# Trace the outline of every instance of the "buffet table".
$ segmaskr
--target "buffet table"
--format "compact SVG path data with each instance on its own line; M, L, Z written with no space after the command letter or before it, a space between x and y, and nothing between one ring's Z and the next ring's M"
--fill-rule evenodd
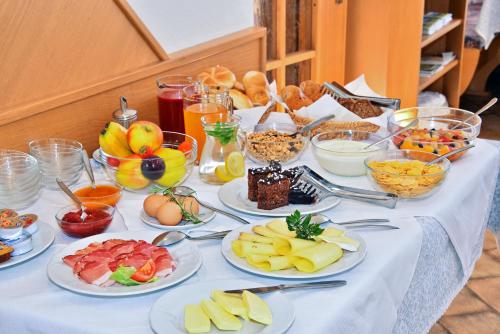
M426 333L467 281L475 262L481 254L483 239L492 205L500 162L500 150L491 142L477 139L477 147L454 164L443 186L431 198L415 201L400 201L394 210L344 199L341 204L324 213L337 221L367 218L389 218L400 230L370 231L358 231L367 243L367 256L358 266L333 278L347 280L345 287L319 290L302 290L286 292L295 309L295 320L287 333ZM63 235L53 217L54 213L69 202L62 193L43 189L39 201L25 211L37 213L42 221L51 224L56 230L56 242L46 252L32 260L0 272L0 332L25 333L29 332L46 333L152 333L149 323L149 311L154 302L165 293L161 291L141 296L121 298L101 298L84 296L59 288L48 279L46 269L49 259L74 239ZM228 263L221 254L219 241L191 241L199 247L203 260L202 266L196 274L181 284L185 285L208 280L231 279L244 279L265 285L283 283L283 280L268 279L241 271ZM140 221L139 214L144 195L125 192L118 206L123 222L114 222L108 231L152 229ZM297 164L306 164L330 180L340 184L371 189L365 177L351 178L334 177L321 170L308 150ZM219 207L223 207L216 195L219 188L200 182L196 168L185 184L196 189L200 198ZM218 214L204 229L221 230L237 228L240 224ZM240 214L252 222L266 222L269 218ZM98 178L105 178L103 170L96 170ZM499 229L498 222L492 219L491 228ZM450 230L454 221L458 224L456 230Z

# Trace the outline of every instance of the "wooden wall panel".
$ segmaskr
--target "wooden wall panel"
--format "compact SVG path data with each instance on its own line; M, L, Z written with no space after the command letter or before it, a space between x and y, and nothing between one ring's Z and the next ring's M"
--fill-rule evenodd
M81 89L96 83L139 68L159 62L164 55L157 50L153 49L142 33L131 22L117 2L106 0L53 0L49 1L5 0L0 2L0 89L2 96L0 100L0 113L31 104L36 104L74 90Z
M346 56L346 82L350 81L364 73L368 83L374 90L383 95L400 98L403 106L413 106L417 104L417 91L419 80L420 49L424 0L401 1L397 0L348 0L348 7Z
M177 73L196 74L207 67L217 64L222 64L233 70L239 79L246 72L250 70L265 70L265 28L250 28L181 52L170 54L169 59L122 77L117 78L113 81L101 83L100 91L94 94L82 91L80 97L76 96L68 103L23 119L0 126L1 137L0 148L7 148L27 150L27 142L33 138L56 137L72 138L81 141L88 150L94 150L98 145L98 133L105 123L111 119L111 112L119 107L119 95L126 96L130 106L138 110L140 119L158 121L155 78L162 75ZM91 92L100 87L88 87Z

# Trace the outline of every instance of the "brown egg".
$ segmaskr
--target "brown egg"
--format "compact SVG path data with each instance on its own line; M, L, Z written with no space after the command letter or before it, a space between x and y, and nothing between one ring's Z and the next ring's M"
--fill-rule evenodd
M144 200L143 207L146 214L152 217L156 217L157 212L159 207L169 201L169 198L160 194L154 194L150 195Z
M173 202L167 202L160 206L156 213L156 217L159 222L163 225L172 226L176 225L180 223L182 219L182 212L180 206Z
M199 214L200 207L199 204L195 198L191 197L185 197L182 201L182 203L184 210L192 214L197 215Z

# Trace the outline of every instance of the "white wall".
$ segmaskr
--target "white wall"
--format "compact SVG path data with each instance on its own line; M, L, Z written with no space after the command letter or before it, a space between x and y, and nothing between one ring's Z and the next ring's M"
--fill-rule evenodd
M129 3L150 31L167 53L176 51L217 38L254 25L253 10L253 0L128 0Z

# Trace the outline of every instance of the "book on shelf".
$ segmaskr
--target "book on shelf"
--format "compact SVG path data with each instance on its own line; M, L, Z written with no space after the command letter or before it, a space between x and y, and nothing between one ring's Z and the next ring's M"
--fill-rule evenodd
M424 15L423 30L423 35L431 35L439 30L452 21L452 14L450 13L429 12Z
M422 56L420 64L420 76L425 77L429 77L435 74L456 58L455 54L452 52L444 52L440 55L436 56Z

